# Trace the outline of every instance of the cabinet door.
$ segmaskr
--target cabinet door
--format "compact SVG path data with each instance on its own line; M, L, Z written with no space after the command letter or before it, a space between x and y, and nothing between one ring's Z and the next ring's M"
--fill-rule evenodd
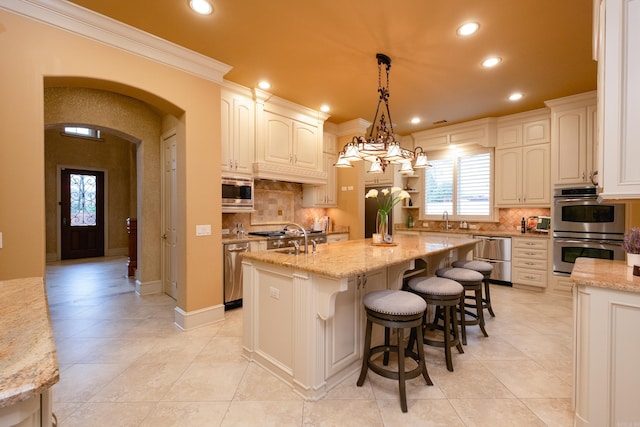
M220 163L222 171L233 171L234 162L233 161L233 153L232 132L233 126L232 119L233 115L232 111L233 105L233 99L231 95L225 96L225 92L223 91L221 101L221 143L220 141L221 148Z
M554 184L581 184L586 182L587 178L587 112L585 107L581 107L560 111L554 112L556 126L554 130L555 150L556 155L554 160L553 175L552 179Z
M502 149L520 147L522 144L522 125L518 124L516 125L508 126L504 126L498 127L497 132L497 139L496 146L498 149Z
M538 144L540 145L525 146L522 150L522 199L524 204L531 205L550 205L551 200L550 169L550 144Z
M362 351L362 343L360 337L362 329L360 323L362 308L359 288L361 281L361 277L353 277L348 280L348 287L346 291L337 293L335 299L335 315L327 320L327 331L325 339L326 352L325 357L325 379L327 379L361 357Z
M233 154L234 162L233 166L235 171L240 173L251 174L253 170L255 138L255 121L254 104L253 100L243 97L234 97L233 108Z
M522 204L521 194L522 188L521 178L522 174L522 148L512 148L514 149L496 150L495 175L496 197L496 205L510 206Z
M550 134L550 119L544 119L540 120L529 122L523 124L523 145L530 145L546 143L550 143L551 139Z
M318 169L320 162L320 155L322 147L319 143L318 134L318 128L301 122L293 121L293 162L295 165L311 169Z
M292 121L282 116L265 111L264 113L265 125L265 161L280 164L288 164L292 163Z

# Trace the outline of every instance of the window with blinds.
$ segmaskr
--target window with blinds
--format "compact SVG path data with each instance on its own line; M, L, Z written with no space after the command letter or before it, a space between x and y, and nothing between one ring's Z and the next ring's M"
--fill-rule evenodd
M491 196L491 168L492 162L490 149L483 149L470 152L462 152L446 156L429 156L432 167L427 169L425 175L425 203L423 208L424 216L441 217L445 211L451 216L459 220L463 219L488 220L492 217Z

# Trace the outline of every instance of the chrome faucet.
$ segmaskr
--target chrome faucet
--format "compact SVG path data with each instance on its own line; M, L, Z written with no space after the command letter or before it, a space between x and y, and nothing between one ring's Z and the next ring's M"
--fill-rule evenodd
M314 239L311 240L312 248L312 254L316 254L317 252L317 241Z
M294 226L298 228L303 234L304 238L304 251L308 253L308 238L306 230L300 225L296 223L289 223L285 225L283 229L284 231L288 230L289 225L290 226Z
M443 221L445 221L445 230L449 230L449 216L448 211L445 210L443 213L442 218Z
M295 251L295 255L299 255L300 251L300 245L298 241L296 240L292 240L290 243L290 245L294 246Z

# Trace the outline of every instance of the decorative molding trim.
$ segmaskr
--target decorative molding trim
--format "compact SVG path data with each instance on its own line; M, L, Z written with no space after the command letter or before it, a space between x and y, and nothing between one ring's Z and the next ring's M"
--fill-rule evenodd
M219 83L223 82L223 77L233 67L145 32L133 27L66 1L56 0L9 0L0 4L0 8L71 32L78 35L145 58L213 82Z
M269 179L294 182L306 184L327 184L328 177L327 172L320 170L314 170L288 165L275 165L270 163L258 162L253 164L254 177L261 179Z
M372 123L364 119L358 118L346 122L340 123L338 126L337 136L356 136L365 134L367 129Z
M188 330L214 323L224 320L224 305L217 305L198 310L187 312L178 307L175 308L174 319L176 325L183 330Z
M136 293L140 295L148 295L160 293L162 292L162 284L160 280L153 281L149 282L142 282L138 280L135 281L136 286Z

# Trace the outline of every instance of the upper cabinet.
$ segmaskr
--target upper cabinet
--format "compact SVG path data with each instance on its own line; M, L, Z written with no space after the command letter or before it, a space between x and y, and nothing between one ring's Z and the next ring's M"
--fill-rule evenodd
M253 169L255 178L274 179L311 184L325 184L327 180L327 174L323 167L323 122L328 118L326 114L311 110L256 90L256 118L257 134L255 161Z
M453 145L472 144L476 144L487 147L494 147L495 135L495 118L486 118L472 121L413 133L414 146L423 148L426 151L431 151L443 149Z
M550 168L550 123L549 114L546 108L499 118L497 125L497 135L495 155L495 205L500 207L523 206L521 205L546 207L550 206L551 201Z
M552 185L585 185L598 185L598 165L597 122L596 91L557 99L545 102L551 109L551 128L552 142L551 175Z
M337 170L333 165L338 161L335 147L337 138L335 134L329 133L325 130L323 133L323 140L324 144L323 153L323 169L327 175L327 179L326 184L318 185L303 185L303 207L333 207L337 206Z
M235 174L245 174L249 175L253 173L255 137L255 117L254 102L250 93L242 93L242 89L235 90L225 86L221 90L221 168L223 173L228 172Z
M602 189L600 196L605 199L626 198L640 198L640 168L637 163L640 158L640 127L637 122L640 115L640 31L638 25L640 21L640 0L594 0L594 52L598 62L598 100L601 143L600 153L602 170L600 181Z

